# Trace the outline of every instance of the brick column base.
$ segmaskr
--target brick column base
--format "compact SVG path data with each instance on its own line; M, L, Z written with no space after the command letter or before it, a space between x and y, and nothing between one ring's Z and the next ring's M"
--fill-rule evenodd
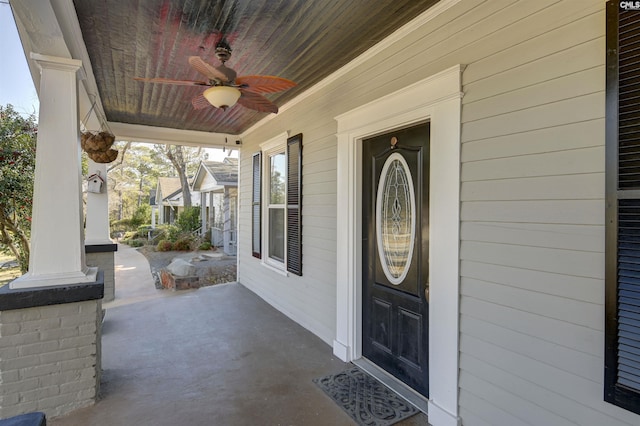
M102 313L101 300L103 293L102 272L95 283L29 289L13 290L5 286L0 289L0 419L34 411L44 412L50 418L63 415L71 411L94 403L99 389L101 366L101 335Z
M117 244L98 244L94 245L85 245L86 261L87 266L93 266L97 267L104 272L104 295L103 302L109 302L115 300L115 268L114 259L115 251L117 251Z

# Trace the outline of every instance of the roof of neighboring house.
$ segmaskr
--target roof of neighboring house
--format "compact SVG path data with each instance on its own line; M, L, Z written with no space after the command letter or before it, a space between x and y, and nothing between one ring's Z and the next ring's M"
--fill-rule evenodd
M195 177L192 182L192 188L197 191L220 191L225 187L231 186L233 187L237 186L238 178L238 159L227 157L222 162L216 161L205 161L201 162Z
M204 165L213 178L220 184L228 184L237 183L238 177L238 158L225 158L223 162L212 162L214 161L203 162Z
M157 195L161 195L163 200L179 191L182 189L179 177L158 177L158 190Z

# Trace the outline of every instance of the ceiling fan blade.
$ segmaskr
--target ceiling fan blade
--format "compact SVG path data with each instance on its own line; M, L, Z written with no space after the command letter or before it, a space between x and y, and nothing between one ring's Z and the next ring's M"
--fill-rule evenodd
M194 109L197 110L203 109L208 107L212 107L212 106L201 93L192 99L191 102Z
M237 102L241 105L247 108L262 112L277 113L279 108L265 97L260 94L249 91L243 88L240 89L241 95Z
M274 93L286 90L295 86L296 86L296 83L290 80L281 77L257 75L251 75L247 76L236 77L236 83L240 85L248 85L242 89L256 93Z
M226 82L230 81L229 77L226 73L211 65L207 63L201 58L197 56L190 56L188 61L192 68L208 78L212 80L218 80L222 82ZM220 67L228 68L223 65Z
M177 80L162 78L144 78L134 77L134 80L152 83L171 84L176 85L199 86L210 86L210 84L206 82L202 81L181 80Z

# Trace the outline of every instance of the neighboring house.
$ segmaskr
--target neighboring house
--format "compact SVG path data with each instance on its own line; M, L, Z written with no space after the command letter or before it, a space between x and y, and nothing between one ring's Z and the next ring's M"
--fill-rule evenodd
M222 162L206 161L201 162L192 183L192 191L200 193L201 218L202 222L201 233L205 234L210 231L211 242L214 246L223 247L224 252L231 255L236 255L237 237L237 196L238 174L238 159L227 157Z
M237 280L325 342L341 360L354 362L406 394L426 412L433 426L542 425L621 426L640 425L640 298L639 267L640 181L638 81L640 71L634 42L640 29L638 2L549 0L521 1L442 0L363 54L284 105L279 111L233 137L239 141ZM89 85L94 77L86 52L74 50L90 42L64 18L77 16L71 2L53 1L36 14L21 2L20 15L24 50L40 46L40 53L59 56L68 51L83 59ZM42 96L38 147L56 155L73 136L40 140L72 126L51 126L57 119L77 123L77 104L63 97L75 88L77 63L37 56L45 81L68 81L58 92L55 84L40 87L59 96L55 102ZM109 124L113 131L137 140L161 141L190 137L194 144L226 144L227 136L193 130L180 134L187 113L176 118L180 128L160 131L145 122ZM173 89L165 89L166 96L142 103L148 121L154 112L183 111L182 105L171 109ZM113 36L94 44L107 47L110 64L129 59L118 50L133 42ZM73 146L43 173L56 174L75 158ZM102 97L115 104L119 94L105 95L118 79L103 78ZM33 224L59 223L66 218L62 214ZM216 117L235 117L233 109L215 112ZM199 112L188 111L201 127L206 125ZM155 197L161 203L173 194L165 189ZM42 255L29 265L36 268L50 259ZM109 66L94 67L95 74L110 72ZM176 28L187 25L185 19L176 19ZM133 110L134 102L126 102L123 111Z
M159 177L156 189L155 202L158 208L158 224L173 224L177 219L180 212L184 210L184 198L179 177ZM200 194L193 192L191 194L192 205L197 207L200 203Z

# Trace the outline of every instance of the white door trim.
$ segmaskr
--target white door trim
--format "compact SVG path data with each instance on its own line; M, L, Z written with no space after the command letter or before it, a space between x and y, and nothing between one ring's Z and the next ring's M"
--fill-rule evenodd
M391 130L429 121L431 134L429 264L430 301L429 318L429 423L435 426L459 424L458 409L459 309L459 230L460 200L460 130L462 65L457 65L405 88L336 117L338 125L337 172L337 312L336 335L333 346L334 354L345 362L362 358L362 291L361 262L362 140Z

